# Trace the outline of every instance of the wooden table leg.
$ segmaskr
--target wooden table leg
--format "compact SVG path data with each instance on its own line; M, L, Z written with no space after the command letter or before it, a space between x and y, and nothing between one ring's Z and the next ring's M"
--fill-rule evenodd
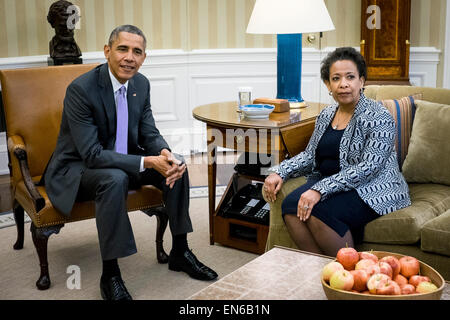
M207 151L208 159L208 189L209 211L209 220L210 240L210 244L213 245L214 243L214 220L215 208L216 186L216 176L217 164L216 153L217 147L212 141L208 141Z

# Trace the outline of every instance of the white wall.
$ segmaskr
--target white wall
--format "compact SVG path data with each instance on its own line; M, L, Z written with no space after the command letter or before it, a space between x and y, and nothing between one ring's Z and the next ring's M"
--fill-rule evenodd
M253 97L276 97L276 49L225 49L223 50L199 50L187 52L180 50L161 50L150 52L140 71L151 81L151 100L154 116L158 127L174 151L183 154L200 151L206 151L206 134L205 125L192 117L192 110L198 105L221 101L237 101L237 88L244 85L253 87ZM307 101L331 103L327 90L320 80L320 62L333 48L326 48L320 51L310 48L304 48L302 70L302 96ZM410 80L413 85L435 87L436 83L440 51L430 47L411 48L410 61ZM34 57L0 58L0 69L4 69L46 66L47 56L32 56ZM8 174L5 136L3 132L0 136L0 174ZM91 52L83 54L84 63L104 62L103 52Z

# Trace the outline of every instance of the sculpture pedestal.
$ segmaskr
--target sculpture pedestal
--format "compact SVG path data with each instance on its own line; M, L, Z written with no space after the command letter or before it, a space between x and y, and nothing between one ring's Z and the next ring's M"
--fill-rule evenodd
M48 66L66 65L79 64L83 64L82 59L83 58L77 57L70 57L58 58L54 58L48 57L47 62L48 60Z

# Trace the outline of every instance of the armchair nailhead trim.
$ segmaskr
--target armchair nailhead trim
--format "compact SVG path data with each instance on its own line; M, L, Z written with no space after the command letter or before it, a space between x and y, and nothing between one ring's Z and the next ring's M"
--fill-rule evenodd
M38 223L39 227L46 227L60 224L64 224L68 222L65 220L49 223L41 225L40 222L40 214L36 214L35 210L32 210L31 213L33 213ZM147 209L160 206L158 205L154 205L152 206L142 206L134 207L128 210L128 212L146 209ZM86 219L81 218L79 219L72 220L72 222L86 220ZM162 203L163 205L165 204L163 203Z

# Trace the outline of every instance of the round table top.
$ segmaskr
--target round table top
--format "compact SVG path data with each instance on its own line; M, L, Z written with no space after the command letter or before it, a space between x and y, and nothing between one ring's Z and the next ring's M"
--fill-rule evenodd
M295 109L290 109L290 111L278 113L272 112L267 119L248 119L238 108L238 104L235 100L230 102L222 102L203 105L194 108L193 113L193 117L198 120L214 126L215 125L220 126L246 128L280 128L315 119L319 113L326 105L317 103L312 103L308 102L306 107Z

